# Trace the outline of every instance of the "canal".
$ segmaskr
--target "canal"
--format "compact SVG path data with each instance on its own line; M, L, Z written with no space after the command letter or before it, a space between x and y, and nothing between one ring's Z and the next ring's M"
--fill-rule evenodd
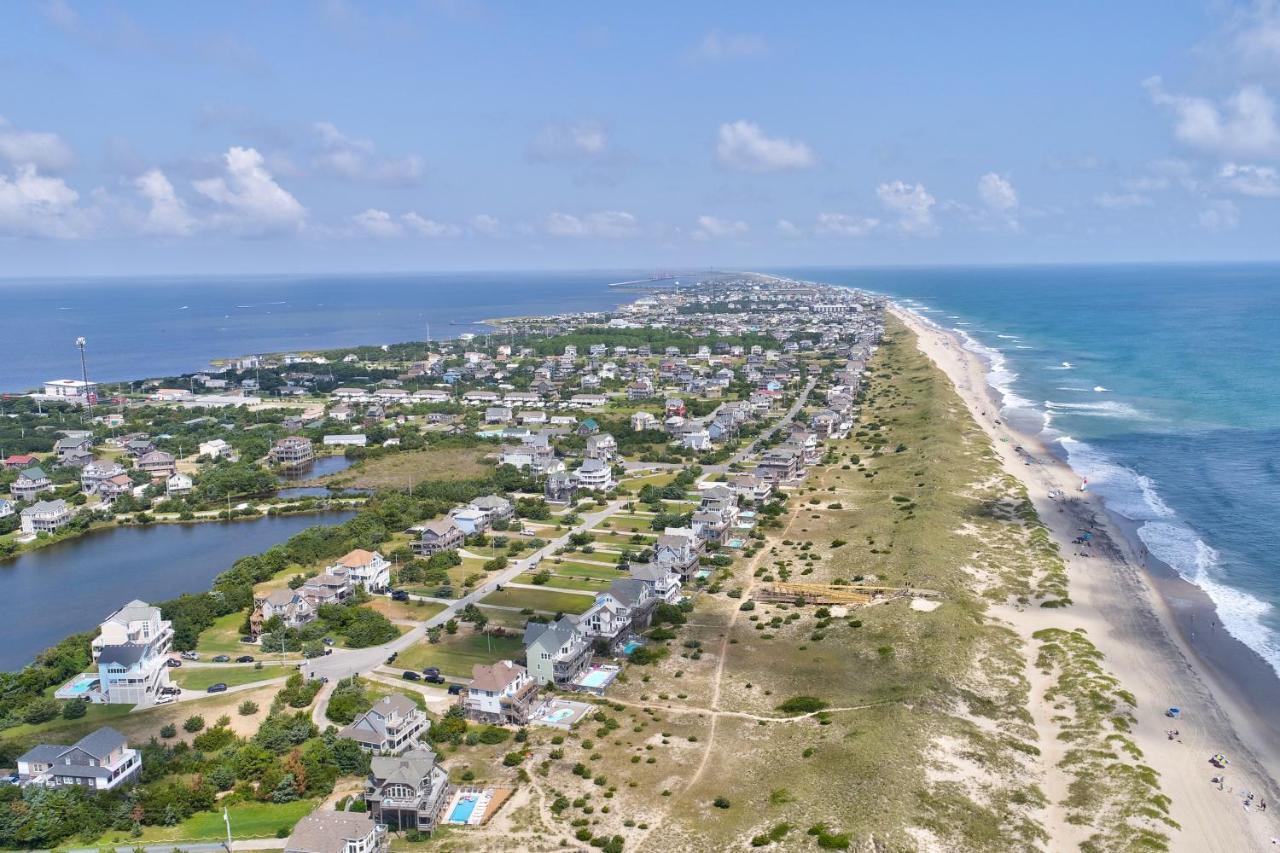
M0 600L8 601L9 617L0 620L0 670L15 671L30 662L36 654L71 634L92 629L118 607L135 598L155 602L208 589L214 577L243 556L262 552L312 525L341 523L355 514L348 510L321 513L262 517L247 520L110 528L26 553L13 560L0 562Z

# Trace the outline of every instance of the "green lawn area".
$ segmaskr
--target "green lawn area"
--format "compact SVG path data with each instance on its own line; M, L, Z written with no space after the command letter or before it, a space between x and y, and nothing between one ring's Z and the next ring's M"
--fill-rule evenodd
M171 672L172 680L186 690L203 690L216 683L225 683L229 686L235 686L287 676L297 671L294 666L264 665L262 669L257 669L252 665L216 665L208 667L180 669Z
M0 735L5 741L29 738L37 734L52 740L64 739L70 742L103 725L110 725L112 721L128 714L135 706L128 704L93 704L88 706L84 717L73 720L66 720L61 717L39 724L23 724L3 730Z
M242 635L239 629L244 620L244 612L236 612L217 618L212 625L199 634L196 650L203 656L210 656L220 654L229 654L238 655L254 648L253 645L241 643L239 639Z
M631 534L608 533L606 528L596 528L591 531L595 538L595 542L599 546L639 549L656 542L656 535L651 533L647 535L642 534L643 541L638 543L631 541Z
M628 576L627 573L621 571L614 567L594 565L572 561L557 563L550 561L544 561L538 568L548 570L555 574L584 578L611 580L615 578Z
M653 516L638 516L626 514L617 514L612 516L608 519L616 530L635 531L652 533L651 524Z
M527 622L527 617L519 612L499 609L478 605L488 619L489 628L500 627L519 632L523 632Z
M303 817L311 812L317 804L315 800L307 799L284 804L264 803L242 803L229 806L228 810L233 838L272 838L282 829L290 829ZM145 826L142 835L136 838L125 832L113 831L106 834L90 847L186 841L217 841L226 838L226 829L221 808L212 812L201 812L173 826ZM77 843L70 846L85 846Z
M548 590L557 589L585 591L593 593L608 590L610 580L574 577L552 573L552 578L541 587ZM514 582L526 584L533 584L533 574L526 572L515 577ZM624 577L618 573L613 573L618 577Z
M640 477L625 479L623 482L637 490L647 485L651 485L660 488L672 482L676 477L678 472L673 471L653 474L648 474Z
M577 614L586 611L593 602L593 598L587 594L508 588L486 596L482 601L487 604L520 608L530 608L550 613L562 612Z
M440 644L431 644L424 641L399 654L393 667L418 670L431 666L438 667L442 673L456 677L470 678L474 664L486 664L505 659L514 659L524 656L521 636L498 636L474 634L469 632L452 635L443 635Z

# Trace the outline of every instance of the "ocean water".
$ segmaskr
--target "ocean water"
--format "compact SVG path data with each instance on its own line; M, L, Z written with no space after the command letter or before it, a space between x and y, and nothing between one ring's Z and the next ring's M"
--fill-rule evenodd
M75 338L85 336L90 379L116 381L191 372L206 367L210 359L265 352L424 340L428 323L433 340L484 331L477 321L498 317L554 312L606 310L638 297L635 290L607 288L608 283L638 278L634 271L595 271L591 272L457 273L386 275L184 277L0 280L0 339L9 343L0 362L0 391L27 391L52 378L79 378L81 372Z
M969 348L984 355L990 364L989 382L1001 393L1009 423L1044 434L1110 509L1138 523L1138 534L1150 552L1210 595L1224 628L1280 670L1280 265L1161 266L1157 265L885 270L795 269L779 273L877 291L897 299L942 326L962 332Z

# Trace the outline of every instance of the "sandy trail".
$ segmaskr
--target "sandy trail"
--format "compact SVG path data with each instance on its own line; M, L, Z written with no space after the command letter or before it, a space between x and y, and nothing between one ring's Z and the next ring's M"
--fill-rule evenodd
M917 335L920 349L948 376L978 424L988 433L1007 473L1021 480L1067 562L1073 606L1063 609L995 607L992 614L1007 621L1025 640L1035 722L1045 754L1045 791L1059 799L1067 783L1053 764L1055 733L1048 720L1054 712L1041 700L1046 683L1030 663L1036 651L1030 634L1043 628L1083 629L1105 656L1105 665L1137 699L1137 723L1131 736L1145 754L1144 762L1160 773L1162 791L1172 798L1171 815L1183 828L1171 832L1172 850L1234 852L1278 849L1270 840L1280 835L1280 792L1273 768L1268 768L1255 756L1267 754L1266 745L1248 743L1246 729L1232 721L1244 712L1219 700L1170 627L1164 603L1149 585L1124 537L1112 528L1097 496L1080 492L1078 477L1034 438L1015 432L1002 422L986 381L986 366L976 354L964 349L959 336L924 324L918 317L895 307L892 312ZM1070 849L1082 838L1081 829L1063 823L1058 808L1046 812L1051 849ZM1111 541L1080 557L1071 541L1089 524ZM1207 758L1220 751L1232 756L1223 791L1209 781L1215 773ZM1241 789L1253 791L1268 802L1267 813L1242 808ZM1170 703L1183 707L1183 718L1175 723L1163 715ZM1028 465L1015 449L1019 445L1041 460ZM1181 741L1170 741L1164 732L1175 727L1181 732ZM1048 495L1058 489L1067 497L1056 501Z

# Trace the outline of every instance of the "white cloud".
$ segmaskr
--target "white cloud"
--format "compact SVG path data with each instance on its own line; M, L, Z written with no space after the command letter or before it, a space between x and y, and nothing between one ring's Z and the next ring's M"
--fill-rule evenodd
M1018 197L1015 189L1009 180L995 173L991 172L980 177L978 184L978 194L981 201L988 209L998 213L1008 213L1016 209L1019 203Z
M1171 109L1175 117L1174 134L1182 143L1213 153L1252 156L1267 156L1280 153L1280 127L1277 123L1275 104L1261 87L1252 85L1244 87L1220 104L1203 97L1172 94L1166 91L1159 76L1143 81L1154 104Z
M432 238L448 238L455 237L461 234L461 228L453 223L441 222L422 216L415 212L411 211L401 217L402 222L409 228L422 236Z
M388 212L378 209L370 208L353 216L352 220L356 227L365 233L375 237L384 238L399 237L403 232L403 227Z
M1218 176L1228 188L1243 195L1255 197L1271 198L1280 197L1280 174L1274 167L1243 164L1227 163L1220 170Z
M596 120L583 120L574 122L554 122L543 125L528 144L526 151L527 158L533 162L572 162L597 159L606 154L609 144L609 134L604 125Z
M312 160L313 167L321 173L346 180L401 186L416 185L422 180L424 169L421 159L414 155L398 158L384 158L377 155L373 141L345 135L333 123L319 122L313 125L319 141L320 150Z
M638 222L633 214L623 211L600 211L580 217L560 212L549 213L543 229L552 236L571 237L600 237L613 239L634 236L638 231Z
M306 216L306 210L289 192L276 183L270 172L266 169L262 155L253 148L231 147L224 156L225 171L222 176L194 181L193 188L219 208L210 221L214 225L247 234L300 229Z
M41 175L35 165L26 163L17 166L12 177L0 173L0 233L67 239L83 236L86 228L86 214L77 205L80 196L60 178Z
M1220 232L1235 229L1239 223L1239 211L1236 205L1228 200L1213 201L1213 202L1199 214L1198 220L1201 227L1212 232Z
M1151 205L1152 201L1149 197L1138 193L1113 193L1105 192L1094 196L1093 201L1096 206L1104 209L1113 210L1131 209Z
M797 170L811 168L816 164L816 158L807 144L798 140L766 137L757 124L744 120L721 124L716 152L719 162L727 168L754 173Z
M879 219L868 217L858 218L844 214L832 213L824 213L817 216L816 233L829 236L852 237L863 237L875 230L880 224Z
M4 117L0 115L0 158L14 165L31 164L44 172L60 172L70 167L74 161L74 155L69 145L56 133L19 130L11 125Z
M800 228L791 221L787 219L778 219L775 224L775 229L780 236L791 238L796 238L802 236L802 232Z
M139 192L150 204L146 218L141 227L145 233L176 236L188 236L196 230L196 221L188 211L183 201L178 197L172 184L160 169L153 168L135 179L135 186Z
M908 184L900 180L881 184L876 188L877 195L884 206L898 216L898 226L904 233L926 235L934 232L934 220L932 210L936 203L935 198L927 192L922 184Z
M697 218L697 228L692 232L692 236L698 240L705 241L722 238L743 237L749 230L749 224L741 220L730 220L707 215L702 215Z
M491 215L481 213L470 218L470 225L473 231L484 236L499 236L502 232L502 224L499 219Z
M695 58L711 61L749 57L761 55L768 51L768 44L762 36L742 33L728 33L717 30L711 30L703 38L693 52Z

